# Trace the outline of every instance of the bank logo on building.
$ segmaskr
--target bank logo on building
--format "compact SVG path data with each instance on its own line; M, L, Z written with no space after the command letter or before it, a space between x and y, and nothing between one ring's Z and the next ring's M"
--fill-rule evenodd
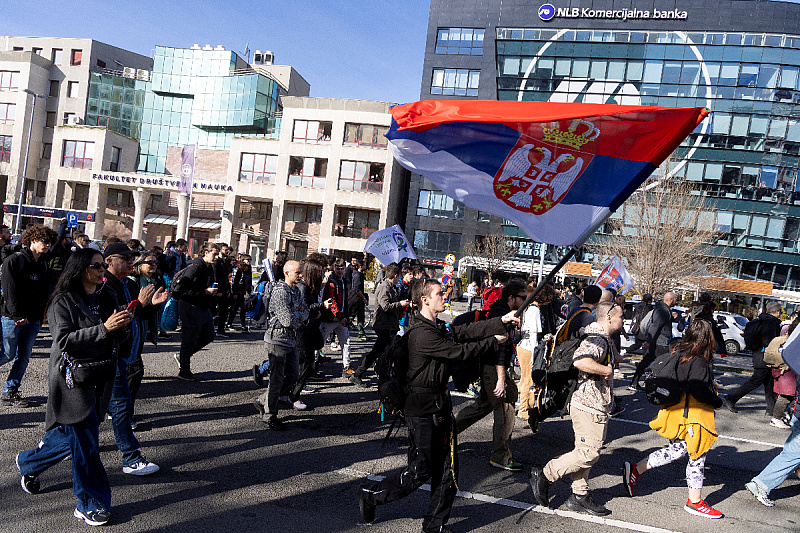
M556 15L556 11L555 7L551 4L544 4L538 9L538 14L541 20L545 21L549 21L553 19Z
M535 144L523 136L512 151L495 177L494 190L497 198L516 210L538 215L546 213L561 201L574 183L591 162L593 155L579 151L582 146L597 139L601 132L593 123L584 120L576 119L571 121L566 129L561 129L559 121L542 125L542 140L537 139Z

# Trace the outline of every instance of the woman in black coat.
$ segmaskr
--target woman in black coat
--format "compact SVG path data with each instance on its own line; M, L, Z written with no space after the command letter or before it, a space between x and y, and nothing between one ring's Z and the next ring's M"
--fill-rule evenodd
M47 308L48 323L53 340L50 357L49 394L46 411L46 432L39 447L19 453L16 462L20 471L22 489L30 493L37 493L40 487L38 476L48 468L71 455L72 461L73 493L79 499L73 515L91 525L103 525L111 519L110 506L110 485L104 468L100 460L99 443L99 418L96 404L107 382L113 381L116 362L107 366L111 371L88 383L76 383L77 372L66 372L64 354L79 363L116 360L119 341L127 335L131 317L131 313L117 310L113 295L103 290L105 264L101 254L93 249L80 249L70 257L58 282Z

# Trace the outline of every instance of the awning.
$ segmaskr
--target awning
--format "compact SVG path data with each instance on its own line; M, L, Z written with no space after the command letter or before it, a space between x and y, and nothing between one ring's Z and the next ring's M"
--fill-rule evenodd
M148 214L144 220L144 224L159 224L177 226L178 222L178 217L176 216L153 214ZM221 227L221 220L191 218L189 222L189 229L205 229L209 230L213 229L217 229Z

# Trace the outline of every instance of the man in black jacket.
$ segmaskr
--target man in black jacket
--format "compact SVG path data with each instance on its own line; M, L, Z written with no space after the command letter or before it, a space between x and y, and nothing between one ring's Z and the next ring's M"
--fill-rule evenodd
M522 470L522 464L512 460L510 443L515 421L515 404L518 397L518 390L514 381L509 374L514 352L513 343L506 343L495 350L487 350L481 354L481 391L478 398L461 409L455 416L457 430L459 434L490 413L494 412L492 450L490 458L490 465L501 469L518 472ZM500 299L491 305L486 318L502 317L518 309L526 299L527 283L520 278L513 278L503 287Z
M26 229L22 236L22 250L8 257L2 264L0 276L4 300L2 306L2 333L3 349L0 355L0 365L13 361L0 401L4 405L22 407L28 407L29 403L20 397L18 390L27 368L35 340L39 331L47 299L47 268L44 255L50 246L48 229L41 226L34 226Z
M453 327L437 319L437 315L445 310L444 292L440 283L434 279L415 282L412 288L412 300L419 310L414 324L408 333L409 368L408 373L410 392L406 400L404 412L409 434L408 466L378 482L370 482L359 489L358 495L361 517L367 523L374 522L375 506L389 503L409 495L430 479L431 491L430 504L423 521L423 532L438 532L449 531L446 525L457 491L457 444L452 419L452 403L447 387L450 376L448 363L474 357L485 351L497 352L500 344L507 340L505 324L518 324L519 320L510 313L505 316L462 326Z
M178 378L187 381L198 381L190 369L190 359L192 355L214 340L214 328L212 312L212 304L217 292L217 288L213 287L214 279L213 265L218 258L220 250L218 245L213 243L206 243L202 251L203 255L190 263L182 276L177 282L173 278L172 289L172 296L179 300L179 314L182 324L180 353L174 356L180 368Z
M628 390L641 390L639 382L644 372L657 357L669 351L672 338L672 307L676 304L678 299L676 293L669 291L664 294L662 301L655 304L650 322L646 332L646 340L642 347L645 353L642 359L637 366Z
M647 293L642 296L642 301L634 307L632 320L629 335L634 337L634 344L627 348L627 352L630 353L641 348L646 339L646 331L642 331L641 325L643 320L646 316L654 307L652 302L653 298L651 294Z
M774 338L780 335L780 323L781 305L777 302L768 302L765 307L765 312L761 313L757 319L759 321L758 330L761 335L761 348L753 350L753 373L751 377L731 394L722 396L723 403L727 409L735 413L739 411L734 406L741 398L763 385L765 393L766 413L772 417L776 399L773 389L774 381L770 368L764 363L764 350Z
M231 296L231 291L230 276L232 269L231 261L229 256L230 252L228 244L220 243L220 256L213 265L214 279L217 284L218 291L216 297L217 323L217 336L225 338L230 337L225 332Z

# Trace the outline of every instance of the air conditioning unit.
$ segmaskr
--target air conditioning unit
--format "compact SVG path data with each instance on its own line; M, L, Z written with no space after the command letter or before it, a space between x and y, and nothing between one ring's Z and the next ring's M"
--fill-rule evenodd
M79 125L83 124L83 120L82 117L73 115L68 118L68 124L71 125Z
M135 78L136 76L136 69L131 67L124 67L123 70L123 77L130 78Z

